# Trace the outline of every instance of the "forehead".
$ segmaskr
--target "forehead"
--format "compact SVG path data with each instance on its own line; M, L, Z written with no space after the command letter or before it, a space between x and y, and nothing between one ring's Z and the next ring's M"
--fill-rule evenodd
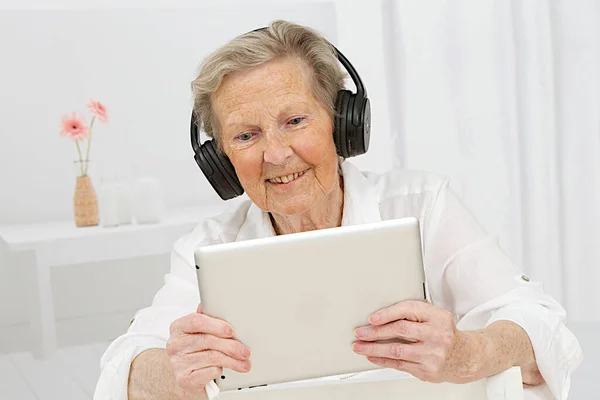
M302 98L314 100L310 86L310 77L308 67L300 60L293 58L287 58L272 61L245 71L232 74L225 78L213 96L213 103L217 116L247 108L267 106L272 107L285 104L289 100Z

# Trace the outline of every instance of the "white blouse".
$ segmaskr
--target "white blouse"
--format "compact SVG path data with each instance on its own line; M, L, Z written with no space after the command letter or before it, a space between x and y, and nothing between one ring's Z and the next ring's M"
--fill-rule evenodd
M571 374L582 360L581 350L576 338L564 324L566 312L560 305L543 291L541 284L530 281L499 247L495 239L486 234L478 222L449 187L448 180L437 175L417 171L393 170L384 174L362 173L349 162L342 163L344 182L344 204L342 225L351 225L405 217L417 217L420 222L428 295L434 305L450 310L456 316L458 330L481 329L497 320L509 320L519 325L527 332L532 343L539 369L545 380L544 388L525 388L525 398L550 398L548 391L558 400L567 399ZM203 221L190 233L175 242L171 257L171 271L165 277L165 284L155 295L152 305L137 312L128 331L111 343L101 359L101 373L94 399L127 400L127 386L130 364L137 355L150 348L165 348L169 335L170 324L175 320L195 311L200 300L194 262L194 250L201 246L266 237L275 235L269 216L248 200L226 213Z

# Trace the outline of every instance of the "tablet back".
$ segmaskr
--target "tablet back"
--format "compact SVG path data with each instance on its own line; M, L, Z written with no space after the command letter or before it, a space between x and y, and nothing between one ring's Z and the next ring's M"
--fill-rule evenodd
M354 328L368 324L368 317L377 310L407 299L425 299L424 278L419 225L415 217L374 223L307 232L198 248L195 253L196 266L203 312L208 315L228 321L235 328L235 337L251 349L252 371L242 374L227 369L217 382L223 391L375 369L380 368L352 351L352 344L355 340Z

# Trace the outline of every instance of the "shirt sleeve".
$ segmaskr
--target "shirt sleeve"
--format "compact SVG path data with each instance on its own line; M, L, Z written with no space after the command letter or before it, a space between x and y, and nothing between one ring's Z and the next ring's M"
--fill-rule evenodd
M171 266L170 273L165 276L165 284L154 297L152 305L137 312L127 332L112 342L107 349L101 359L101 373L94 395L94 400L128 400L128 382L130 366L134 358L146 350L153 348L166 348L166 344L170 334L170 325L175 320L196 311L200 300L193 258L193 250L199 241L198 227L195 231L183 237L176 242L171 253Z
M552 395L559 400L567 399L570 383L571 374L582 360L581 350L576 338L565 325L566 313L559 303L545 293L541 284L530 280L509 258L500 248L496 240L488 235L445 182L440 189L423 224L424 259L428 282L432 280L433 300L453 312L457 319L457 328L463 330L480 329L498 320L509 320L521 326L528 335L532 344L538 367Z

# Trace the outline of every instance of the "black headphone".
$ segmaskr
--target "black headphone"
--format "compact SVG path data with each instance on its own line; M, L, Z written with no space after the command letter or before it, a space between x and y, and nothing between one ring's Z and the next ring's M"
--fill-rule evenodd
M345 89L338 91L335 106L335 113L333 137L338 155L347 158L366 153L369 147L370 135L370 102L365 88L357 72L349 61L336 47L332 45L340 62L349 74L357 89L356 95ZM233 166L227 156L218 151L214 140L208 140L200 145L198 126L196 118L192 110L190 130L192 147L195 153L194 159L214 189L224 201L241 195L245 192L240 183Z

